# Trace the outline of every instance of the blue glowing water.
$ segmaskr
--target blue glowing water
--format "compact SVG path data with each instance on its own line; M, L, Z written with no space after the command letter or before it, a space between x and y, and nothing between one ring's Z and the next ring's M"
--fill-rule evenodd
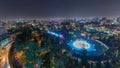
M79 51L85 50L89 52L94 51L95 50L94 45L95 44L92 44L90 40L78 39L74 40L72 40L67 44L73 49Z

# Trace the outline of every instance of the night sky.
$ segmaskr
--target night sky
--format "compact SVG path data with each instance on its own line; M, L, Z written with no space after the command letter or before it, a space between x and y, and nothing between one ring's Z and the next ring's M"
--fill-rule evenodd
M41 17L45 17L43 18L48 17L82 17L99 16L120 16L120 0L0 0L0 17L2 18L6 17L4 18L21 17L32 17L30 18L35 17L33 18Z

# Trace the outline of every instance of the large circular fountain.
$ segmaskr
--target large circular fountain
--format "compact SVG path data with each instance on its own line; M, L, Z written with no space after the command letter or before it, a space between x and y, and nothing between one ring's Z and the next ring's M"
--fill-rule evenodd
M88 56L97 56L102 55L107 49L108 51L108 47L103 43L97 40L92 40L85 38L77 38L79 39L71 40L70 40L68 44L71 48L73 53L81 54L83 51L86 51Z

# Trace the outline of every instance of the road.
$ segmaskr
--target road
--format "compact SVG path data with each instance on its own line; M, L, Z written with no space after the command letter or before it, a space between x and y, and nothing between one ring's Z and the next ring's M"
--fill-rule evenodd
M2 51L0 64L1 65L0 68L10 68L9 59L9 51L11 47L13 42L9 42L11 43L8 43L4 49Z

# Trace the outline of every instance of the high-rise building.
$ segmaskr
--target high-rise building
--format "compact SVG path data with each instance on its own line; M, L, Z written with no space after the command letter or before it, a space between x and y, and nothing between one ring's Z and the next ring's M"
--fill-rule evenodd
M120 24L120 17L118 17L117 19L117 23L118 21Z

